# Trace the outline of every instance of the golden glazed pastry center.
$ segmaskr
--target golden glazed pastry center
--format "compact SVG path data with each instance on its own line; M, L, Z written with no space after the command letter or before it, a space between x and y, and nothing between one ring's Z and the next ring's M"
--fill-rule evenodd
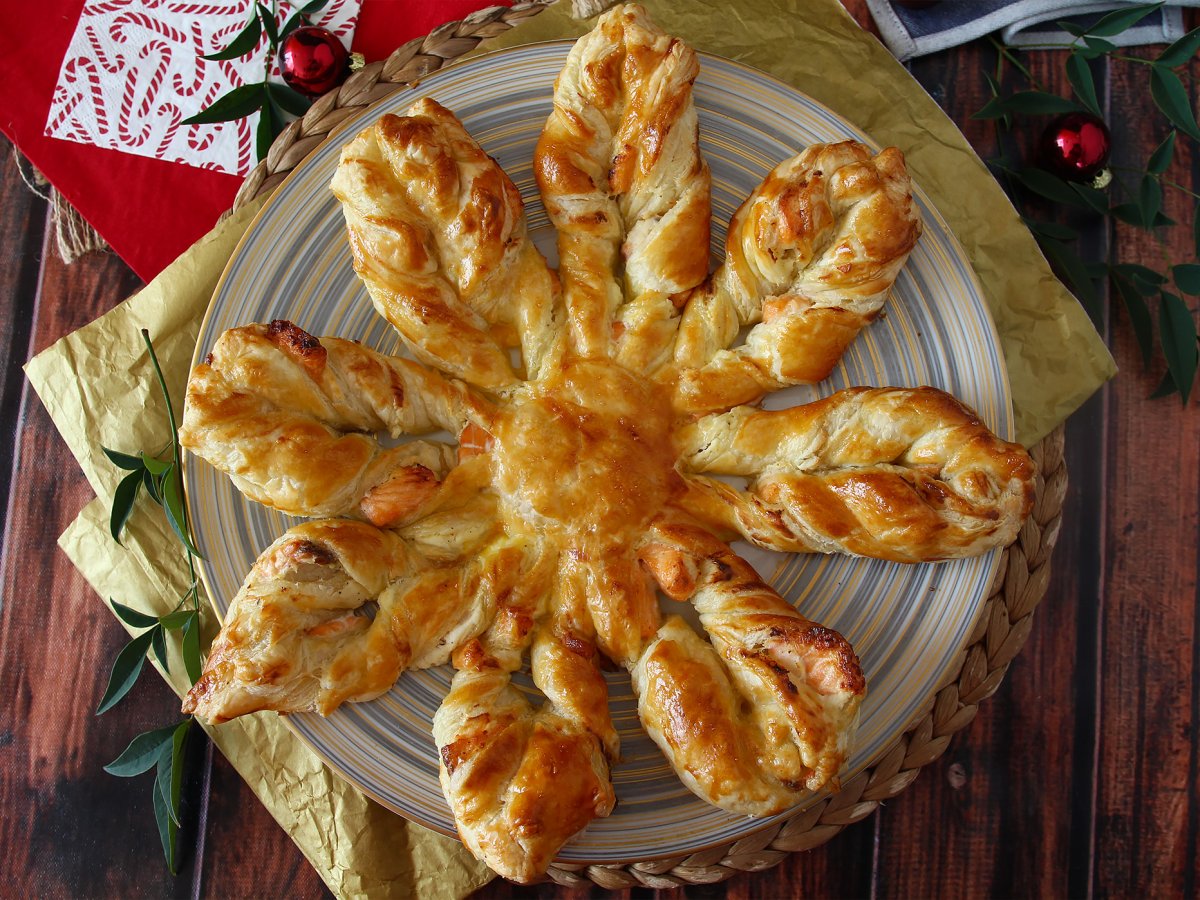
M608 360L574 360L566 362L546 380L528 383L517 390L495 419L493 458L495 486L502 499L502 509L509 529L542 531L573 543L627 546L683 487L673 465L678 454L671 436L672 415L669 400L657 386Z
M346 338L313 336L286 319L228 329L190 377L180 444L226 473L254 501L313 520L290 529L260 555L235 598L183 710L215 723L260 710L333 712L341 703L379 698L406 670L452 662L456 674L431 723L441 787L466 845L500 874L524 883L541 877L565 843L618 802L610 768L621 759L621 739L609 709L603 656L628 670L640 723L688 790L732 815L773 816L836 781L850 754L866 684L856 654L840 633L806 618L726 543L738 537L769 551L852 554L912 564L975 555L1012 542L1033 505L1033 464L1023 449L997 438L971 410L936 388L849 388L805 405L776 410L755 405L777 389L825 380L860 330L878 316L923 227L901 152L847 141L809 146L774 169L730 219L723 263L709 275L711 176L702 156L692 86L700 68L695 53L632 5L614 8L567 55L532 162L539 193L559 241L556 273L530 240L520 190L448 109L425 97L400 116L384 115L346 144L330 186L342 205L353 264L378 312L398 331L413 359L392 358ZM535 707L511 681L526 661L545 702ZM659 593L694 609L699 627L659 609Z

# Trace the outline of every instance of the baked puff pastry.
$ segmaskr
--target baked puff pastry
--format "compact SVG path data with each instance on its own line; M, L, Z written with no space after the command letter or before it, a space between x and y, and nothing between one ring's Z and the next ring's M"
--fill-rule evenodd
M416 357L483 388L502 389L518 380L506 350L519 346L527 374L533 376L553 357L558 337L558 288L554 277L528 237L521 195L506 174L478 145L449 111L427 97L413 104L403 116L385 115L345 146L331 188L342 204L356 272L363 279L378 312L397 330Z
M741 406L727 413L707 416L681 430L682 462L691 471L685 507L700 518L732 530L760 546L781 551L839 553L908 562L926 562L977 555L1012 542L1032 507L1034 466L1024 447L998 439L973 412L944 391L927 388L848 388L816 402L774 412ZM744 476L753 479L745 492L700 473Z
M544 543L530 541L521 552L521 576L503 593L492 625L480 638L468 641L454 653L455 674L448 695L434 717L432 731L438 749L440 780L465 845L508 879L525 883L540 877L564 843L598 817L608 816L616 802L608 767L616 757L617 738L607 711L607 693L593 646L562 611L547 608L555 556ZM510 683L532 641L532 679L548 700L537 709Z
M816 145L777 165L733 216L727 235L725 260L708 281L688 298L673 358L678 371L677 405L690 413L717 411L756 401L766 393L793 384L817 382L827 377L857 333L878 315L895 280L923 228L901 152L893 147L874 155L861 143L849 141ZM741 346L729 349L740 328L753 325Z
M610 769L621 757L602 671L606 661L629 671L642 723L682 781L703 800L740 815L773 815L836 783L851 750L866 686L858 659L845 637L802 616L725 543L740 536L774 549L924 561L985 552L1012 539L1029 511L1033 468L1023 450L992 435L969 409L935 389L852 389L806 406L770 412L743 405L783 385L823 378L858 330L877 313L921 229L901 155L848 142L811 147L774 170L733 218L724 265L708 280L709 175L699 150L692 86L699 67L694 52L652 24L637 5L609 11L569 54L535 158L538 186L558 232L563 292L529 240L517 190L448 111L427 100L372 125L348 143L332 186L345 211L349 251L377 309L400 333L416 360L394 360L337 338L313 338L286 322L231 330L193 374L181 440L228 474L250 498L305 516L342 516L294 528L261 556L238 594L186 709L216 722L257 709L332 711L338 703L376 696L405 670L449 659L457 671L432 725L441 785L465 845L505 878L535 881L569 840L615 807ZM458 441L391 444L386 439L447 429ZM699 630L659 606L662 596L695 608ZM513 684L528 659L534 690ZM718 479L727 474L750 480L742 491ZM730 346L745 325L752 325L744 347Z
M594 30L576 41L555 84L554 107L535 150L534 167L544 204L558 234L560 269L573 349L581 356L610 356L635 371L650 371L666 360L677 321L676 298L705 279L707 273L710 218L710 174L699 152L697 117L691 91L699 67L693 50L658 28L638 5L619 6L600 18Z
M289 530L264 551L230 605L222 629L212 645L201 676L185 697L183 711L217 723L259 710L331 712L344 702L370 700L389 689L405 668L422 668L446 662L453 647L484 629L491 615L486 603L463 603L462 571L428 567L396 535L361 522L340 519L308 522Z
M279 320L266 325L252 325L226 331L189 379L179 443L230 476L245 495L290 515L317 517L343 515L363 518L378 526L398 525L430 500L455 458L451 446L422 440L385 448L373 434L383 432L395 438L445 429L457 435L480 410L480 401L451 382L409 360L387 357L354 342L335 338L318 339L289 322Z
M700 638L679 616L669 617L631 671L642 722L684 783L702 799L733 812L757 816L775 814L797 803L805 791L836 784L836 776L847 758L866 686L859 663L849 644L837 633L807 620L757 576L753 568L705 530L689 524L668 523L656 528L640 556L666 593L674 599L693 603L709 641Z

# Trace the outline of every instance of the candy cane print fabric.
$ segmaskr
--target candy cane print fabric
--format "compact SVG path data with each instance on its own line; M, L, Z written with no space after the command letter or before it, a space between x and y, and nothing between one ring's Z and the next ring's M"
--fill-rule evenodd
M239 85L261 81L270 49L264 35L254 51L233 61L210 61L200 58L226 47L248 22L254 3L244 0L86 0L61 67L45 127L48 136L242 176L254 165L253 138L258 115L220 124L187 126L180 123ZM313 19L349 45L358 17L361 0L331 0ZM285 22L302 2L269 1L263 5L275 9L277 22ZM278 66L270 59L273 77L278 78Z

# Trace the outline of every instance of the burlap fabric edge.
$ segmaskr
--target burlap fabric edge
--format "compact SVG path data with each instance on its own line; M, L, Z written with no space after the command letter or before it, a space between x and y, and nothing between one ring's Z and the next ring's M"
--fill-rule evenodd
M912 724L875 763L844 784L840 791L790 818L736 842L689 855L618 865L552 866L547 875L557 883L570 886L592 883L610 889L645 887L667 889L683 885L715 883L741 872L761 871L781 863L789 853L809 850L826 842L844 828L869 816L881 803L898 795L914 781L922 768L943 755L953 735L973 721L981 703L996 691L1031 631L1034 610L1045 595L1050 574L1049 561L1059 533L1067 482L1062 425L1030 449L1038 468L1035 507L1016 542L1006 550L982 614L960 654L961 662ZM353 74L342 86L319 99L302 118L290 124L273 143L267 155L248 175L234 201L233 210L274 190L288 174L352 115L475 50L483 40L497 35L544 10L553 0L535 0L510 7L490 7L404 44L384 60L370 64ZM593 14L594 7L578 11Z

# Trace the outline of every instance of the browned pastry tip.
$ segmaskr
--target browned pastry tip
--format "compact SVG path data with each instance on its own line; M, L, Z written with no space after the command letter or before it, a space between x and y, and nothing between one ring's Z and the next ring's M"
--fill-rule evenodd
M684 506L705 521L730 527L760 546L791 552L845 553L906 562L921 562L977 555L1012 542L1032 507L1035 468L1025 448L995 436L970 409L942 390L929 388L850 388L809 404L773 412L741 406L725 414L705 416L682 431L683 462L690 472ZM745 476L752 480L744 492L707 477L703 473Z
M378 312L393 325L417 358L478 386L497 390L512 385L519 377L509 361L508 346L520 344L526 374L534 374L558 351L558 283L529 239L521 196L505 172L488 156L452 113L427 97L414 103L403 116L387 114L365 129L344 148L331 187L342 204L355 269L364 282Z
M776 167L734 214L726 241L726 259L708 281L689 296L675 348L674 363L678 373L676 406L697 413L725 410L791 384L814 383L827 377L860 330L877 316L923 227L901 151L890 147L875 155L861 142L816 144ZM741 328L752 326L742 346L730 347Z
M707 273L710 218L710 173L699 152L697 117L691 92L699 68L695 53L681 41L659 29L636 3L614 8L600 18L593 30L575 43L555 84L554 107L536 147L534 166L543 201L558 232L560 269L573 350L583 356L612 356L635 371L652 371L667 360L678 320L676 297L703 281Z
M866 683L856 655L841 634L805 619L759 577L752 567L704 529L686 522L661 522L640 550L640 558L668 596L691 601L710 640L702 640L679 616L669 617L632 670L641 721L686 785L701 798L725 809L749 815L771 815L796 804L806 791L834 785L849 752Z
M618 756L618 739L609 714L606 684L599 670L596 649L573 600L555 596L554 556L543 543L512 542L516 565L505 568L509 575L494 586L500 590L495 618L483 635L462 645L453 657L457 671L449 693L434 717L433 732L439 753L441 783L465 845L501 875L524 884L539 878L564 844L596 818L609 815L616 800L609 776L609 762ZM511 676L531 646L533 680L548 702L537 710L511 685Z
M383 433L395 438L445 429L458 432L486 407L465 388L412 361L389 357L349 340L315 337L289 321L277 320L267 325L250 325L225 331L189 379L180 436L181 445L229 475L248 497L289 514L315 517L341 515L367 519L380 526L407 522L428 501L455 460L450 446L419 440L386 448L376 435Z

